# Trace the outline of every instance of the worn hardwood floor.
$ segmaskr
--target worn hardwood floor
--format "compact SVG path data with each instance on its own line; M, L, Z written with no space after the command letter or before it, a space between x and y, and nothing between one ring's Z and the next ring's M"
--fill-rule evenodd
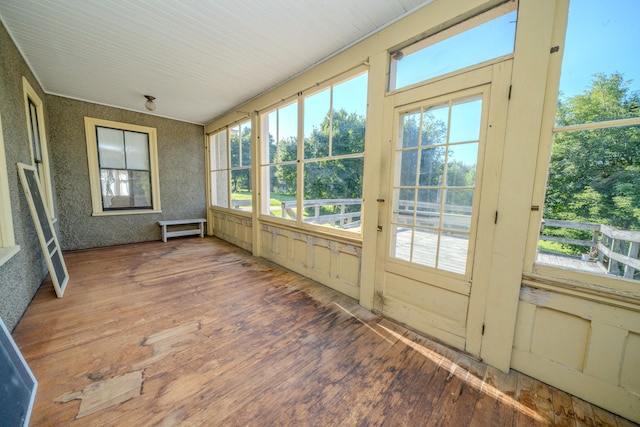
M319 426L414 425L418 426L591 425L627 426L634 424L514 371L507 375L409 331L362 308L354 300L216 239L198 237L68 253L65 257L71 278L63 299L56 299L51 283L46 280L13 335L39 382L31 426L159 426L310 425Z

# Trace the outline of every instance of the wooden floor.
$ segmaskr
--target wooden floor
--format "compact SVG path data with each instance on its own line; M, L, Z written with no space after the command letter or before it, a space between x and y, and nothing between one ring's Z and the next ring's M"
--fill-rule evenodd
M507 375L415 334L360 307L356 301L213 238L196 237L69 253L65 255L71 279L63 299L56 299L50 281L44 283L13 335L39 382L31 426L162 426L307 425L320 426L413 425L420 426L591 425L628 426L634 424L514 371Z

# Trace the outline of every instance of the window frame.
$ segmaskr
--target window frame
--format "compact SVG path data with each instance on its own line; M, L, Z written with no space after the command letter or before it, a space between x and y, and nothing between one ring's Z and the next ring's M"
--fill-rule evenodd
M0 116L0 266L10 260L13 256L19 252L20 248L15 242L11 204L8 181L8 177L3 135L2 120Z
M519 10L519 0L513 0L504 2L482 11L471 17L455 23L447 28L441 29L407 45L389 50L389 71L386 91L387 95L405 91L453 76L464 73L513 58L515 49L515 37L517 33L517 20L514 34L514 46L511 53L496 57L458 69L441 74L403 86L397 87L396 79L397 75L397 64L403 57L413 54L451 38L480 26L500 17Z
M138 214L161 213L158 159L157 140L157 132L155 128L89 117L85 117L85 133L86 141L92 204L92 216L105 216ZM136 208L112 209L105 210L103 207L101 185L100 180L100 169L98 153L97 127L102 127L148 134L149 148L149 162L151 181L151 186L152 208Z
M297 102L297 160L295 161L297 173L296 206L296 212L304 212L304 168L306 164L324 161L339 160L354 158L365 158L367 133L369 87L370 79L368 65L361 65L337 75L285 99L258 112L259 134L261 142L258 152L257 167L259 171L259 207L258 216L261 221L268 222L290 228L300 229L321 235L328 235L361 241L364 222L364 214L363 210L365 189L364 174L363 179L360 232L356 232L332 227L305 222L302 215L297 215L295 220L279 218L270 215L268 207L269 203L264 197L268 192L264 191L264 167L279 164L290 164L294 162L271 163L268 157L268 147L264 145L268 139L264 134L266 117L270 113ZM345 82L367 73L367 108L365 114L365 147L361 153L328 156L306 159L304 155L304 142L305 138L304 119L304 103L305 99Z
M616 276L600 275L583 271L536 263L538 242L545 198L554 136L558 133L575 131L618 127L639 123L640 119L623 119L611 121L588 123L562 127L556 126L555 121L559 90L563 55L550 55L547 77L547 89L545 94L543 118L541 125L537 163L528 233L523 271L523 283L556 290L560 289L571 294L576 293L598 301L615 301L624 303L636 304L640 303L640 287L637 281ZM556 9L551 46L560 46L560 52L563 52L566 32L568 27L569 0L559 0Z
M25 115L29 145L31 164L37 169L46 205L52 222L56 223L56 218L53 200L53 194L51 178L47 139L44 118L44 113L43 102L25 77L22 77L25 108ZM36 122L38 133L37 137L40 153L35 153L34 148L36 139L34 134L31 104L35 107L36 117Z
M243 118L221 128L207 134L208 160L209 174L207 178L209 187L209 208L214 209L224 209L234 213L248 216L252 216L255 190L252 190L252 194L250 210L245 210L233 207L232 192L232 172L240 170L251 170L251 184L253 189L254 172L254 124L251 117L243 117ZM239 156L240 166L232 166L231 161L231 129L236 128L240 128L240 134L243 128L248 126L251 130L250 164L247 166L242 163L242 140L240 139L238 152ZM212 174L215 172L224 172L227 180L226 185L227 202L226 206L218 205L213 204L213 199L212 195L213 189ZM222 133L226 134L224 135L225 150L225 164L223 168L216 168L212 163L212 154L216 149L221 141L218 136ZM216 139L215 143L212 141Z

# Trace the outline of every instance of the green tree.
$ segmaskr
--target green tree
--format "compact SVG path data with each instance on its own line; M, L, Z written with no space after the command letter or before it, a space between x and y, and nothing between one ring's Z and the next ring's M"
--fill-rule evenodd
M557 133L554 139L544 213L544 218L583 222L601 223L628 230L640 230L640 126L628 126ZM609 76L597 73L585 92L559 101L556 117L556 126L565 126L640 116L640 92L631 90L621 74L615 73ZM567 233L567 237L586 238L575 231Z

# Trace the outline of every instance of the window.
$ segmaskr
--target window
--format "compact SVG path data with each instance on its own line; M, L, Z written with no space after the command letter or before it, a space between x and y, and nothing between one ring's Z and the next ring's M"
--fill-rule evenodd
M48 156L47 141L44 123L44 115L43 104L39 97L26 78L23 77L23 87L26 117L32 165L36 167L38 175L44 194L43 194L48 212L52 220L55 218L54 210L49 161Z
M230 208L248 212L252 212L252 159L251 146L252 134L251 121L247 120L239 124L234 125L209 136L210 154L210 177L211 187L210 194L212 206Z
M308 94L300 94L294 102L261 115L263 141L261 162L262 184L262 214L297 222L344 230L351 232L360 232L362 216L362 196L368 75L361 72L344 81L344 77L329 82Z
M160 199L157 157L157 140L155 128L146 127L85 117L85 126L93 208L93 215L105 215L160 212Z
M298 102L296 101L266 114L262 116L263 141L262 148L262 195L263 213L269 215L291 220L295 220L297 213L297 174L298 144L297 140L298 126Z
M536 262L538 266L558 267L611 277L616 276L636 281L640 280L640 139L640 69L634 54L637 26L635 17L640 13L640 4L633 0L615 0L603 8L600 2L582 0L570 2L551 155L541 231Z
M405 48L392 53L389 90L395 90L436 77L513 53L517 15L517 2L508 2L485 13L468 20L460 24L440 32Z
M9 191L4 144L1 118L0 120L0 265L2 265L18 252L19 246L15 246L15 240L13 226L11 205Z

